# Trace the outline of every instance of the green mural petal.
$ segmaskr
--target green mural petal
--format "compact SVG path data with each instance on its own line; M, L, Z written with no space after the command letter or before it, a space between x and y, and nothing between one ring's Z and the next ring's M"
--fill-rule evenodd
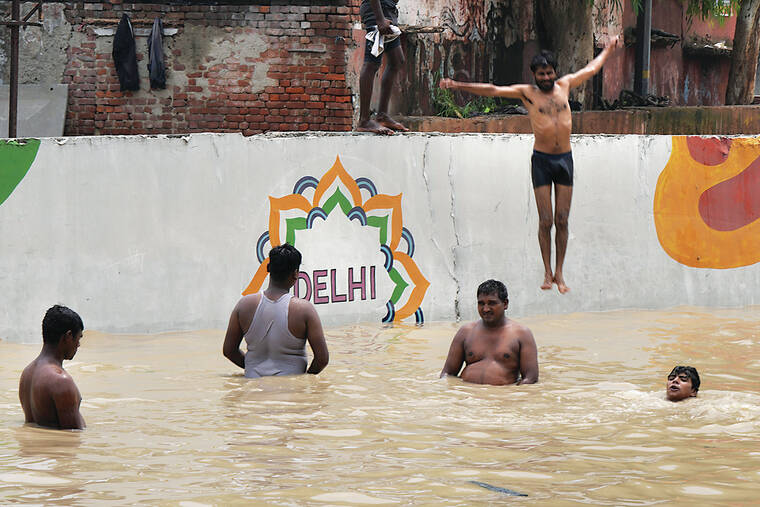
M295 246L295 234L297 230L303 230L307 229L307 222L306 218L299 217L295 218L285 219L286 225L286 242L291 245Z
M367 225L370 226L379 228L379 241L381 245L387 244L388 230L388 226L389 216L387 215L382 217L376 216L367 216Z
M7 199L26 174L36 157L41 142L37 139L27 139L25 140L10 140L0 141L0 206Z
M336 205L340 205L342 210L345 215L349 215L348 214L352 208L350 201L343 195L340 189L336 189L335 193L328 199L326 200L324 205L322 208L328 216L332 212Z
M392 269L388 272L391 279L396 285L390 299L394 305L397 304L404 291L409 285L403 278L401 274L394 268L390 268Z

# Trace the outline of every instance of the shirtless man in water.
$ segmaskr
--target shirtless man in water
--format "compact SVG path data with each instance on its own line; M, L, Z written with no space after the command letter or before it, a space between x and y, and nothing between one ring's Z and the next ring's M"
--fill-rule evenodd
M532 178L539 218L538 238L545 271L544 281L540 289L549 290L555 283L562 295L570 290L563 277L563 266L568 238L568 221L572 195L573 175L573 163L570 140L572 120L568 99L570 89L577 87L598 73L614 49L621 44L617 35L608 44L600 54L580 71L557 78L557 61L549 51L543 51L532 60L531 65L536 85L521 84L508 86L497 86L486 83L467 83L454 81L450 79L442 79L439 84L440 88L461 90L478 95L520 99L527 109L535 139L532 160ZM553 273L551 266L551 226L555 225L556 267ZM553 214L551 198L552 182L555 190L555 210Z
M501 281L489 280L480 285L477 290L478 311L482 321L465 324L457 333L452 342L441 376L457 376L464 362L467 364L461 374L462 380L473 383L497 385L536 383L539 376L536 345L532 334L529 329L506 317L505 312L508 306L508 296L507 289Z
M76 353L82 337L83 325L82 320L76 312L64 306L55 305L46 312L42 323L43 347L38 357L24 369L20 379L19 390L19 397L25 416L25 422L60 429L83 429L86 423L79 411L81 395L72 378L62 367L62 360L71 360Z

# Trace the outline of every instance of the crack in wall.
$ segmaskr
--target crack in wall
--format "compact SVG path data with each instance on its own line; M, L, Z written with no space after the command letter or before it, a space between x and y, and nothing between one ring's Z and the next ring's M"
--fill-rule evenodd
M450 187L450 205L451 203L450 214L455 242L452 252L453 269L452 276L456 286L456 291L454 303L455 317L458 323L461 319L460 302L461 286L460 282L456 275L457 259L460 242L457 226L456 213L455 209L456 205L454 190L453 173L453 151L452 140L449 140L449 156L448 179Z
M430 239L437 250L445 260L445 265L452 280L454 281L457 288L454 307L457 320L459 320L458 298L459 294L459 283L455 273L456 262L455 257L455 252L451 252L453 253L452 257L454 261L454 267L450 266L447 260L444 252L437 240L435 234L431 234ZM427 162L427 156L430 140L428 139L425 144L425 147L423 151L422 168L422 176L425 183L428 205L429 215L431 222L434 222L433 211L432 193L428 174L426 170Z

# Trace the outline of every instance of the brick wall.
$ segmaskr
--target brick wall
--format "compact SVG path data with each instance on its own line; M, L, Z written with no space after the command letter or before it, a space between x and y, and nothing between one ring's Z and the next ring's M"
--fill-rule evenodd
M345 1L327 0L302 1L262 0L243 2L125 2L121 0L95 1L65 2L63 12L71 30L62 82L69 84L69 99L65 135L131 134L205 132L241 132L247 135L269 131L300 130L346 131L351 129L353 112L351 91L346 82L347 52L351 43L351 25L354 8ZM121 92L111 53L115 28L125 11L135 27L141 90ZM177 32L164 38L167 90L149 90L147 37L140 34L148 31L157 15L163 20L165 30Z

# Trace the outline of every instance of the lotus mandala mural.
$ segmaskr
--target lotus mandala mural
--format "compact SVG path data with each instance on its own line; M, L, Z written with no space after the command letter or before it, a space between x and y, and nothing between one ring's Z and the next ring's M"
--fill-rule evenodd
M414 261L415 243L412 233L403 226L402 194L394 195L380 194L372 181L367 178L353 178L346 170L337 156L335 163L319 180L312 176L305 176L295 183L292 194L281 197L269 196L270 208L268 228L257 241L256 251L259 267L243 294L251 294L260 290L267 276L268 257L264 253L268 244L270 248L287 242L297 247L298 232L311 229L319 219L323 221L333 212L343 213L347 220L358 222L361 226L376 229L378 237L378 246L384 257L384 267L393 286L392 294L386 304L386 312L382 322L397 322L413 316L418 324L424 321L421 305L430 284ZM343 293L339 301L346 301ZM376 276L372 268L371 276Z

